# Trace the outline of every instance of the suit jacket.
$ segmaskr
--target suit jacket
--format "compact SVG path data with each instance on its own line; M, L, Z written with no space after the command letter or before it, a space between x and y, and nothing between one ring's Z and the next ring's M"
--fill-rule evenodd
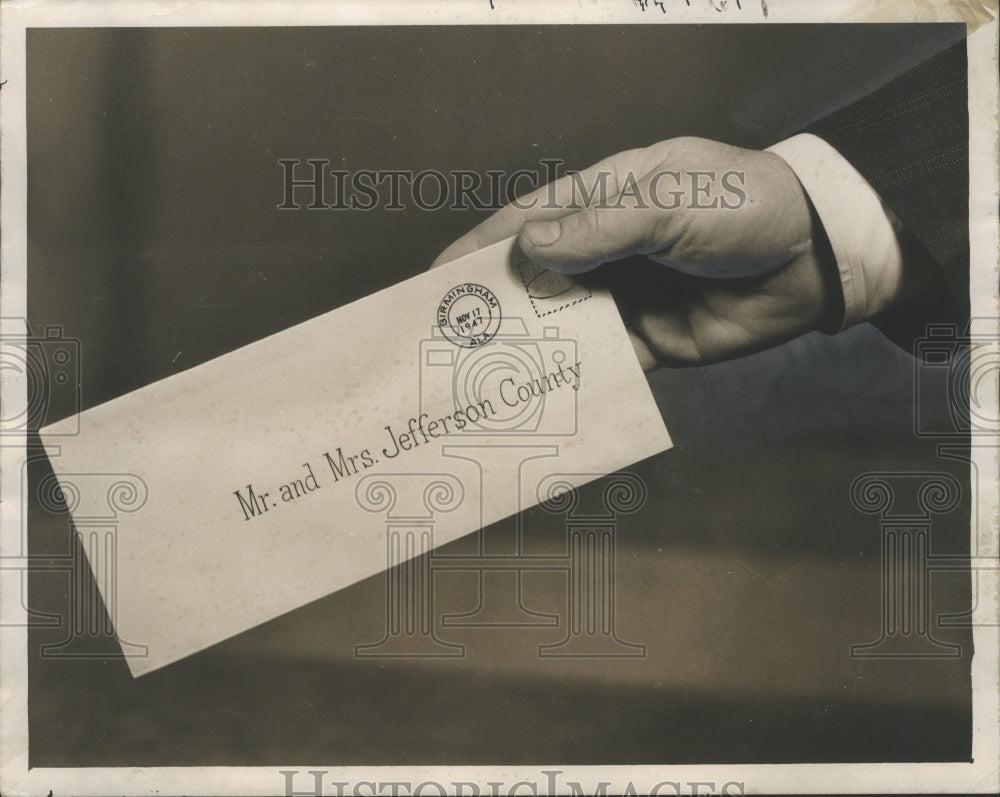
M926 321L952 321L963 325L969 318L968 122L966 49L964 40L900 76L872 94L812 125L808 131L827 140L860 172L905 225L904 250L906 298L873 322L900 344L922 332Z
M833 145L867 180L904 224L904 283L918 273L915 289L873 321L885 338L864 323L834 336L812 333L775 348L741 358L697 368L660 369L650 375L651 386L676 443L682 446L716 447L828 436L832 439L910 440L916 413L950 419L948 386L936 383L940 370L922 368L899 349L911 351L914 340L924 334L927 323L952 322L964 327L969 315L968 175L968 131L966 54L964 41L897 78L869 96L807 128ZM914 392L917 382L922 387L919 402ZM941 420L941 429L952 421Z

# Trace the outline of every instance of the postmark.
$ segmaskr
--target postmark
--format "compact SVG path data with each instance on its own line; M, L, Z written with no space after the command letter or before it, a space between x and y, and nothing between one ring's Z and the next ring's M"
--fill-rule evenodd
M495 295L485 286L475 283L463 283L452 288L442 299L437 310L437 324L446 338L455 345L465 348L476 348L485 344L494 338L499 330L502 318L500 303Z

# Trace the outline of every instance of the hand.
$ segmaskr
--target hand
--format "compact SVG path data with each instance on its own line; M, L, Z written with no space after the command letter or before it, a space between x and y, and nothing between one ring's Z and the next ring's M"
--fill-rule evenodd
M704 139L684 137L613 155L578 174L566 176L509 204L451 245L432 263L432 268L516 234L523 254L542 266L567 274L581 274L639 253L659 265L642 267L633 260L609 264L595 273L611 285L645 370L662 363L701 364L732 358L778 344L815 329L836 326L841 299L832 252L813 209L791 168L774 153L744 149Z

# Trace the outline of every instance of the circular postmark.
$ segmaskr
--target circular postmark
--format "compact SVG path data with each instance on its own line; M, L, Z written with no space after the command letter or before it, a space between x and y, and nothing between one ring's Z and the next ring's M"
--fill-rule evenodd
M463 283L449 290L441 301L437 310L437 323L445 337L454 344L466 348L474 348L488 343L498 332L501 322L501 311L499 302L494 294L487 287L474 283Z

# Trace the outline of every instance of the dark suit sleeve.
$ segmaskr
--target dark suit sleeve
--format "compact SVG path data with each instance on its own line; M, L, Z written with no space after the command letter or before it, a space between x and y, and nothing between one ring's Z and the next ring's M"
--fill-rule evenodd
M924 321L949 320L964 324L969 315L968 118L966 46L964 40L888 83L873 94L837 112L807 129L833 145L863 176L905 225L904 262L911 275L919 271L920 294L903 309L896 308L881 320L904 338L916 315L932 315ZM947 295L947 306L940 301L941 294Z

